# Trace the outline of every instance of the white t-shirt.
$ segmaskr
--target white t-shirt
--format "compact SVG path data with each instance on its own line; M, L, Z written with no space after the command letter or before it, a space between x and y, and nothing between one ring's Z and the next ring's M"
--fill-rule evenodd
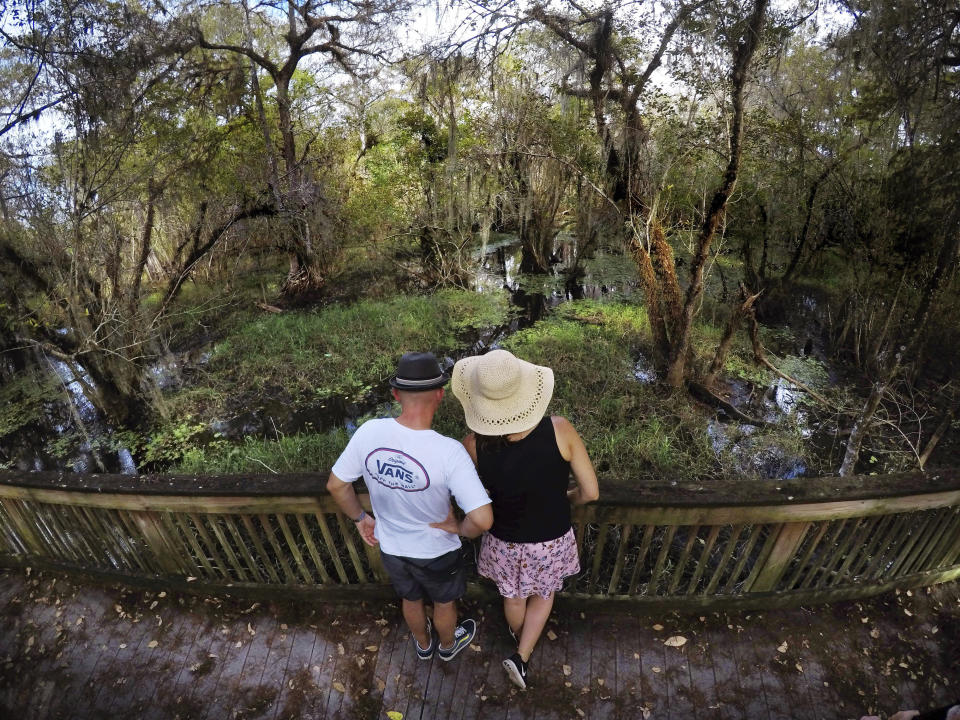
M470 456L460 442L430 430L416 430L408 428L391 418L369 420L359 427L330 471L343 482L352 482L362 475L368 488L376 521L375 534L384 553L415 558L433 558L459 548L461 544L458 536L429 526L433 522L443 522L449 511L451 493L465 513L490 503L490 499L480 481Z

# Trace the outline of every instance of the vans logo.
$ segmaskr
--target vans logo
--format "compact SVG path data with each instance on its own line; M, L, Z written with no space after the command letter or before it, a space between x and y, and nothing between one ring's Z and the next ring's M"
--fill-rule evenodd
M410 492L419 492L429 487L429 477L424 467L414 458L401 451L389 448L379 448L369 453L365 461L366 471L370 478L385 487Z

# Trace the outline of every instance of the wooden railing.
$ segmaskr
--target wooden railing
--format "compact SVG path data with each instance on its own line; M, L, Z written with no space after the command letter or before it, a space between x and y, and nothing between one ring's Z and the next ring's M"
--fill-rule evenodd
M603 600L692 609L743 606L769 607L867 596L893 588L930 584L960 578L960 472L808 479L774 483L664 483L658 486L610 487L601 482L601 501L574 512L582 569L564 594L579 600ZM377 552L364 544L324 491L325 474L242 477L81 476L66 474L0 474L0 563L52 567L142 583L226 592L304 593L332 599L391 595ZM489 592L490 585L475 583L473 592Z

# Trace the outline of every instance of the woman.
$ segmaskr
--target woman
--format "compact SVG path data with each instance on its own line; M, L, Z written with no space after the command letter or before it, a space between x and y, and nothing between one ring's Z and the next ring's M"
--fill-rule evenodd
M451 389L462 404L467 426L474 431L463 440L491 497L495 523L483 538L478 564L479 573L495 581L504 600L504 611L511 634L517 642L517 652L502 662L512 682L526 690L528 662L551 612L555 592L562 587L563 579L580 571L577 546L571 524L571 506L597 500L599 483L583 442L570 422L560 416L544 416L554 385L553 370L520 360L506 350L494 350L482 356L465 358L454 364ZM571 470L577 486L568 490Z

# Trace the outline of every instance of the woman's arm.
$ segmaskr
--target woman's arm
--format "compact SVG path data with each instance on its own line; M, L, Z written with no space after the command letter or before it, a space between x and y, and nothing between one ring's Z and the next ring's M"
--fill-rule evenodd
M476 441L476 437L474 433L470 433L461 440L463 445L468 452L475 466L477 465Z
M594 501L599 497L598 483L595 471L584 444L578 433L569 421L559 416L551 416L557 439L558 447L564 459L570 462L572 471L577 487L568 491L568 498L573 505L579 505Z

